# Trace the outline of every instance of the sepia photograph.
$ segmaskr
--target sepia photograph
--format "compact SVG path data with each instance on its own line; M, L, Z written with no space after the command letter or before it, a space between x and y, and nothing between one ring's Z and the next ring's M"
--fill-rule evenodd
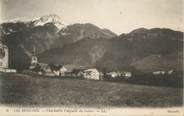
M35 115L92 116L184 116L183 107L183 47L184 39L183 35L184 29L184 0L0 0L0 113L3 116L13 116L26 115L31 116Z

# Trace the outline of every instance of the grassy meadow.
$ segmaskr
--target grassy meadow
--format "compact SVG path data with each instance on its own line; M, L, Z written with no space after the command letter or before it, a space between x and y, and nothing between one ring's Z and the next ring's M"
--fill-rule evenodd
M126 83L122 83L103 81L98 81L78 79L62 78L52 77L34 76L19 74L0 74L0 104L10 106L50 106L60 106L95 107L167 107L182 106L182 88L162 87L142 85L130 84Z

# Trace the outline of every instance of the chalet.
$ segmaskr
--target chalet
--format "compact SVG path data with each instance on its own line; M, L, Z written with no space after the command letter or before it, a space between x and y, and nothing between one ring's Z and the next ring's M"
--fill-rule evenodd
M83 71L83 77L86 79L96 80L100 80L100 74L98 70L94 68L90 69L88 69Z

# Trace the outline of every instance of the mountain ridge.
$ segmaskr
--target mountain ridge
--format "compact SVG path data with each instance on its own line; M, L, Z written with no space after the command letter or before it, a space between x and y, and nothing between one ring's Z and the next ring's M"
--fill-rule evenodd
M108 39L85 39L72 44L70 44L63 48L57 48L51 52L47 51L47 52L40 55L39 57L43 62L47 62L47 57L48 59L53 52L56 56L53 55L54 60L48 63L62 63L77 64L92 65L98 67L102 69L107 67L107 70L124 70L122 69L131 70L138 70L147 71L175 69L176 70L182 70L182 62L183 40L181 43L182 37L182 32L179 33L179 36L172 33L174 31L170 30L172 35L168 36L167 37L167 33L160 33L156 36L152 34L145 36L144 33L138 35L141 37L133 36L130 33L125 36L119 36L114 38ZM156 29L159 33L163 29ZM150 68L144 68L144 66L148 67ZM63 51L60 54L59 51ZM161 62L163 62L161 66Z
M139 28L132 31L130 33L118 35L107 29L103 29L93 24L88 23L82 24L78 23L65 26L60 29L54 23L60 21L56 15L56 19L51 20L43 17L37 19L38 23L42 18L46 23L39 25L33 25L35 21L28 22L6 23L0 24L1 41L9 47L10 51L10 67L20 70L28 68L33 51L33 48L36 48L36 53L38 56L40 62L50 63L69 64L80 65L89 67L94 66L100 69L111 70L139 70L143 71L154 70L169 69L182 70L183 46L183 32L171 30L172 29L158 28L147 29L145 28ZM55 15L52 16L55 18Z

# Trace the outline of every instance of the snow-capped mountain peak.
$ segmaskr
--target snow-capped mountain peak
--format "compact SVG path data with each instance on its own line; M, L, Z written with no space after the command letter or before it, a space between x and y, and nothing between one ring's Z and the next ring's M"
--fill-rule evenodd
M51 15L47 15L40 18L38 18L32 21L35 27L36 26L42 26L46 24L47 23L53 23L59 30L66 27L66 26L62 20L61 22L61 19L58 15L54 14L49 14Z

